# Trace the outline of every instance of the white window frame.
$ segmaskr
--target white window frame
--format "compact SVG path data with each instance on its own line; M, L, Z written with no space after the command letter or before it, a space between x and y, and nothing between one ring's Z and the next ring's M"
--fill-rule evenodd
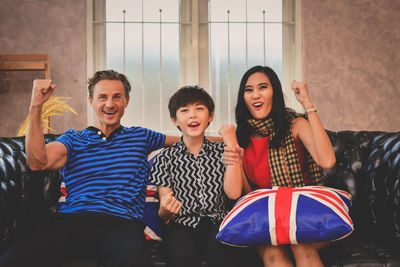
M183 57L183 53L180 53L180 76L179 80L180 86L197 84L201 87L210 92L210 75L208 66L209 58L208 35L208 0L181 0L180 48L185 50L185 55L191 55ZM295 24L295 27L283 27L283 66L291 66L284 68L282 75L282 85L285 96L286 105L300 112L304 112L301 106L294 97L289 86L292 79L303 80L302 49L301 0L282 0L283 10L287 10L283 14L284 25L290 26ZM106 0L87 0L87 76L91 77L94 72L100 70L105 69L106 61L105 5ZM87 121L88 125L94 125L94 113L92 108L88 103L87 110ZM291 8L284 8L291 5L296 5ZM216 134L216 132L211 132L211 134Z

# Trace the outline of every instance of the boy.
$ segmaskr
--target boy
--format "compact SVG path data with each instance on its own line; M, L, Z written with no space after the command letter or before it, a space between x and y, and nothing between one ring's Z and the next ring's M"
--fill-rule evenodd
M209 266L236 266L238 258L234 258L240 249L227 246L215 239L221 222L227 213L229 204L228 197L235 200L240 196L240 192L233 192L231 185L237 181L224 179L225 168L221 160L225 145L221 142L211 142L205 138L205 130L212 121L214 114L214 104L212 99L205 90L196 86L187 86L178 90L170 99L168 107L171 119L182 133L181 140L171 147L164 150L156 157L151 170L150 181L158 186L160 201L159 216L170 221L164 233L167 249L167 259L169 266L194 266L200 266L202 252L204 249Z

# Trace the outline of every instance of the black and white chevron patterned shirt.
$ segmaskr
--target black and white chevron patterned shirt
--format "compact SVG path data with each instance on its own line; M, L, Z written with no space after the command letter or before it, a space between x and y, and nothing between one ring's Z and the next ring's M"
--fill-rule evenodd
M181 141L162 151L157 155L152 166L149 181L157 185L172 188L174 197L182 203L182 207L173 222L189 227L196 228L202 217L209 217L215 223L219 223L227 214L228 199L225 194L223 188L223 182L225 167L221 160L222 154L224 150L224 143L220 142L211 142L205 138L202 149L196 157L188 151L181 138Z

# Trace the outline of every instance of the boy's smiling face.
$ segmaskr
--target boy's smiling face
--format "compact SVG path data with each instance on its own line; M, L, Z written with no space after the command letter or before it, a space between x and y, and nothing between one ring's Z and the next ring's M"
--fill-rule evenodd
M214 113L210 114L208 109L206 105L199 103L193 103L179 108L176 112L176 118L172 118L172 120L176 126L180 128L182 132L184 137L190 137L194 138L199 137L203 137L205 131L209 124L213 119Z

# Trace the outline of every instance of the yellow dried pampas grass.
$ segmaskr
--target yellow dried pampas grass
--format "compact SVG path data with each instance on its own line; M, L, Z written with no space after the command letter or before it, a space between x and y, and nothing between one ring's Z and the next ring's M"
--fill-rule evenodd
M44 103L42 110L42 115L41 115L43 131L45 133L53 132L49 125L50 118L53 116L63 116L63 112L71 112L76 115L78 115L78 113L65 102L72 97L65 97L51 96L48 101ZM29 125L30 116L28 115L24 121L21 125L18 132L18 136L25 136Z

